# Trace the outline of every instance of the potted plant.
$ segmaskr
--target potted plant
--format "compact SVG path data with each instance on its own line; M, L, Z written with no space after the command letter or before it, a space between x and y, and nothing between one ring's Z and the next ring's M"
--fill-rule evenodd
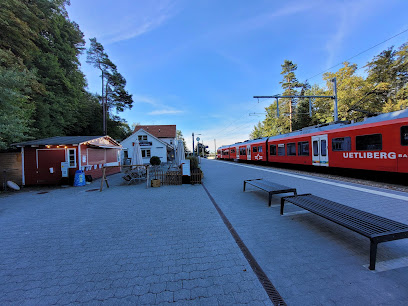
M161 162L160 158L157 156L152 156L150 160L150 164L153 166L154 172L154 179L151 180L151 187L160 187L160 181L161 180L157 179L157 169Z

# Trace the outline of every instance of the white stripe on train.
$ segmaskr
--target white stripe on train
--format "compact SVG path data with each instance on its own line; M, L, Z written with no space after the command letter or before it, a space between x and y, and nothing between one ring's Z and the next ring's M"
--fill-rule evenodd
M316 182L335 186L354 190L382 196L400 200L408 201L408 196L404 196L375 190L366 188L348 185L341 183L337 183L314 178L310 177L293 174L274 170L267 169L260 167L245 165L234 163L230 163L222 161L214 160L220 162L231 165L236 166L244 167L263 171L293 177Z

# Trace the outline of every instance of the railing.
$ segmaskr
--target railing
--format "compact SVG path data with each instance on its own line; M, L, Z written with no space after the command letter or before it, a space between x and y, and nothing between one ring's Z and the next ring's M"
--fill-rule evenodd
M151 171L151 178L154 179L159 179L162 186L163 185L182 185L182 175L181 171L168 171L159 170L155 171Z
M191 169L191 173L190 180L191 184L201 184L202 178L202 171L199 169L193 169L192 171Z

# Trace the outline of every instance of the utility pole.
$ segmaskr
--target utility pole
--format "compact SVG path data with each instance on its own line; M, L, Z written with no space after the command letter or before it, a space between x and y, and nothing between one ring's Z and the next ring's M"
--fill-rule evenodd
M194 142L194 131L192 134L192 140L193 148L192 146L193 157L195 155Z
M289 115L290 121L290 132L292 132L292 107L293 99L291 99L289 103L290 105Z
M101 94L102 101L103 119L103 133L105 137L107 135L106 118L106 109L104 93L104 72L102 68L102 96Z
M334 100L334 120L335 122L338 121L338 113L337 96L337 83L336 78L335 76L332 80L333 84Z

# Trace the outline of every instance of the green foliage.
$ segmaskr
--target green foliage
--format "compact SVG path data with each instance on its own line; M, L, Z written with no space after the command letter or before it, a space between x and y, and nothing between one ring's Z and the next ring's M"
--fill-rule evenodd
M161 163L161 161L159 157L157 156L152 156L150 159L150 164L153 166L159 166Z
M125 78L118 72L117 67L109 58L107 54L105 53L104 48L95 38L90 38L91 45L87 53L87 62L102 72L102 95L104 98L107 105L108 112L110 108L115 107L117 112L121 112L128 108L132 108L133 99L131 94L130 94L125 90L126 82Z
M187 147L186 142L184 138L181 130L177 130L176 133L176 137L177 139L182 141L183 143L184 148L184 152L188 152L189 151Z
M33 103L29 100L29 95L31 91L31 86L35 81L35 75L23 67L24 66L16 60L10 51L5 51L0 49L0 132L0 149L7 149L11 143L25 140L32 131L30 127L31 121L31 117L33 110Z
M285 60L282 66L283 79L281 83L283 91L282 95L310 95L333 96L333 84L331 80L336 77L337 82L338 112L339 120L351 120L358 121L366 116L408 108L408 42L396 49L392 47L382 52L366 64L367 74L366 78L356 74L358 69L357 65L346 62L338 71L323 74L323 78L326 82L326 86L322 87L315 84L311 86L298 82L295 73L297 65L290 61ZM333 99L327 98L318 98L312 99L312 117L309 116L309 100L298 98L292 102L288 99L279 99L279 106L280 117L277 117L276 103L274 102L265 108L267 114L265 119L256 125L250 135L251 139L264 136L270 136L290 132L290 103L292 103L292 122L294 130L309 126L333 121L334 106Z
M83 34L76 23L69 20L65 7L68 1L62 0L35 0L31 1L11 0L2 0L0 7L0 148L7 148L12 143L31 138L41 138L60 135L102 135L102 111L97 97L86 91L87 82L80 68L78 57L84 50L84 43ZM124 90L125 80L121 75L112 71L107 86L109 90L109 99L118 110L122 110L128 106L131 96ZM108 121L111 136L120 139L130 133L126 122L117 116L109 116Z
M256 126L255 125L253 131L251 132L249 138L251 139L255 139L260 138L265 136L264 133L264 127L263 123L259 122L258 123Z
M189 160L190 160L190 170L198 169L199 168L198 166L199 164L198 157L194 156L190 156L186 158Z

